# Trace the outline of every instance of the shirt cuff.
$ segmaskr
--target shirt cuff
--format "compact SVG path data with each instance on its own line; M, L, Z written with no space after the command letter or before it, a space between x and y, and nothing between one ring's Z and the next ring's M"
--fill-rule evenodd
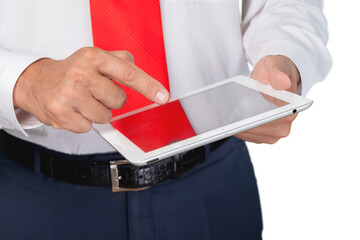
M260 53L259 58L255 63L263 57L269 55L282 55L287 57L292 60L298 69L300 76L301 82L298 86L297 93L305 96L309 91L312 86L316 81L316 75L317 73L315 65L311 57L305 49L298 45L294 44L282 44L281 46L277 46L269 48L270 49L265 49Z
M15 110L13 104L13 93L16 82L25 69L30 65L43 57L36 56L24 55L1 49L0 50L0 128L4 128L11 129L15 131L19 132L26 136L28 136L24 130L24 129L36 127L42 124L35 118L35 117L28 113L22 110Z

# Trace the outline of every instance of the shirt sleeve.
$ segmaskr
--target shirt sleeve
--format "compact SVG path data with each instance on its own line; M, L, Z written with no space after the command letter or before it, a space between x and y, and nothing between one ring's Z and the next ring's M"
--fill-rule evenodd
M30 65L34 62L42 58L38 56L33 56L20 54L16 53L0 48L0 129L11 129L20 132L26 136L27 135L24 129L36 127L42 124L34 117L34 116L20 109L15 110L13 104L13 91L17 80L24 70Z
M324 79L330 70L332 63L331 57L326 47L328 39L327 22L322 12L323 6L323 1L318 0L244 0L242 8L243 19L241 28L243 33L244 41L244 46L249 63L253 66L263 57L267 55L283 55L288 57L294 62L298 69L301 77L301 84L299 87L304 95L306 95L314 83L318 82Z

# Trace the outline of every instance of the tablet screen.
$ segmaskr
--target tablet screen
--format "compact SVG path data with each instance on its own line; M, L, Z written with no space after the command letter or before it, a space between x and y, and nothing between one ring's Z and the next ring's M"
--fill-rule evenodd
M218 87L209 89L180 99L172 101L166 105L154 107L135 114L116 117L111 123L113 127L119 131L142 150L148 152L168 145L172 143L192 137L221 127L268 111L289 103L274 98L233 82L229 82Z

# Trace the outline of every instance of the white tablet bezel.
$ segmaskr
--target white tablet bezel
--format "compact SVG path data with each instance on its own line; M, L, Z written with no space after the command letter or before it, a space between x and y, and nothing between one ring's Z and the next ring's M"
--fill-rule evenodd
M178 100L203 91L231 82L237 83L254 90L286 102L290 104L288 104L277 108L257 115L195 136L166 146L149 152L145 152L128 139L128 138L112 127L111 123L105 124L94 124L94 129L120 153L124 157L132 164L140 166L170 157L179 153L190 150L227 137L231 136L235 134L264 124L290 115L301 111L311 106L312 100L306 98L286 91L275 90L268 85L263 84L251 78L243 76L237 76L202 88L191 92L187 94L171 100L172 101ZM112 121L158 106L156 103L151 105L125 114L113 118Z

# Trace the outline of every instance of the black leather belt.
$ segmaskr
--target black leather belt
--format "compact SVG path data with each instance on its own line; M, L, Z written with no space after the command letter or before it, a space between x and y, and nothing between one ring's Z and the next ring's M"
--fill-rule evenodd
M190 151L144 166L139 167L129 164L120 154L102 154L80 155L71 155L49 150L38 145L27 142L12 136L3 131L0 131L0 151L8 157L26 167L34 170L35 163L34 152L38 151L40 158L40 171L43 175L75 184L98 186L112 185L114 191L131 191L142 190L161 182L179 177L183 173L189 170L205 160L205 147L200 147ZM210 144L210 151L214 150L224 143L228 139L224 139L214 143Z

